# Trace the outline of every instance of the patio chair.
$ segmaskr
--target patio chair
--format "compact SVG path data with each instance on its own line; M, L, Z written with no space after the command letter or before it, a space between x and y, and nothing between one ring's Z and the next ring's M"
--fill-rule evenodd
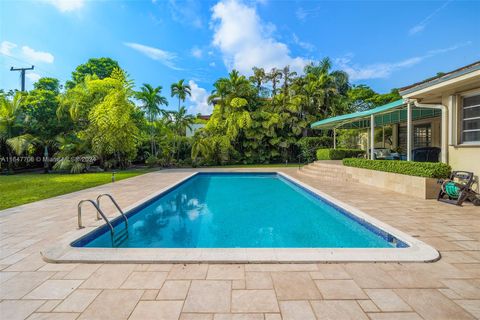
M448 179L445 180L441 179L437 182L442 185L438 195L437 200L440 201L461 206L464 201L468 199L476 206L480 206L480 195L475 192L472 187L475 182L474 175L472 172L460 171L453 171Z

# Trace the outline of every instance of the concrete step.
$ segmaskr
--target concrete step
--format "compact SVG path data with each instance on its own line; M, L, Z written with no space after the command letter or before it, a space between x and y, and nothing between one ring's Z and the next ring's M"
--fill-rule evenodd
M342 175L319 172L307 170L298 170L297 173L303 176L307 176L313 178L327 181L336 181L340 183L343 182L358 182L358 180L354 178L349 175L345 174Z

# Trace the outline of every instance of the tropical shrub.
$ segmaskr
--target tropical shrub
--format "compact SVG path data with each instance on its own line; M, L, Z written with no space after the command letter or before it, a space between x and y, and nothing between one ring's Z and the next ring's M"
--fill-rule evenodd
M324 148L322 149L318 149L316 153L317 159L318 160L341 160L345 158L357 157L364 154L365 152L364 150L356 149L338 149L328 148Z
M145 160L145 164L150 167L153 167L157 165L158 163L158 159L155 155L151 155Z
M426 162L403 161L397 160L375 160L352 158L343 159L343 164L346 166L362 168L380 171L390 172L414 176L417 176L431 178L447 178L450 174L451 168L448 164L437 162L438 163Z
M299 148L300 154L306 162L311 162L315 160L316 155L316 151L320 148L331 148L333 145L333 138L325 136L320 137L304 137L298 140L296 144Z

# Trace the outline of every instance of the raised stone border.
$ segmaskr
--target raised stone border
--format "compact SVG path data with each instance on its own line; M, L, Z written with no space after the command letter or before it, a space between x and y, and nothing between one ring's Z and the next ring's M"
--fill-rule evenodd
M374 170L354 167L344 166L347 174L361 183L389 190L422 199L435 199L437 196L441 186L437 183L437 179L406 175L395 173Z
M158 248L75 248L70 245L73 241L85 235L102 225L100 221L91 226L74 232L55 246L41 252L43 259L48 262L65 263L79 262L88 263L183 263L200 262L207 263L211 262L222 263L306 263L329 262L431 262L440 259L440 254L434 248L370 216L365 213L330 196L281 172L276 173L280 175L354 215L359 218L383 230L408 244L409 248L290 248L200 248L180 249ZM152 195L132 205L124 211L127 212L197 174L196 172Z

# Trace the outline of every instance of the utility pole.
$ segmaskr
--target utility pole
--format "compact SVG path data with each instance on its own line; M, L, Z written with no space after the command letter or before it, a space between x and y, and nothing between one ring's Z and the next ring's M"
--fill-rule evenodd
M11 67L10 71L20 71L21 83L21 91L24 92L25 90L25 71L28 70L34 70L34 66L32 65L31 67L27 68L17 68Z

